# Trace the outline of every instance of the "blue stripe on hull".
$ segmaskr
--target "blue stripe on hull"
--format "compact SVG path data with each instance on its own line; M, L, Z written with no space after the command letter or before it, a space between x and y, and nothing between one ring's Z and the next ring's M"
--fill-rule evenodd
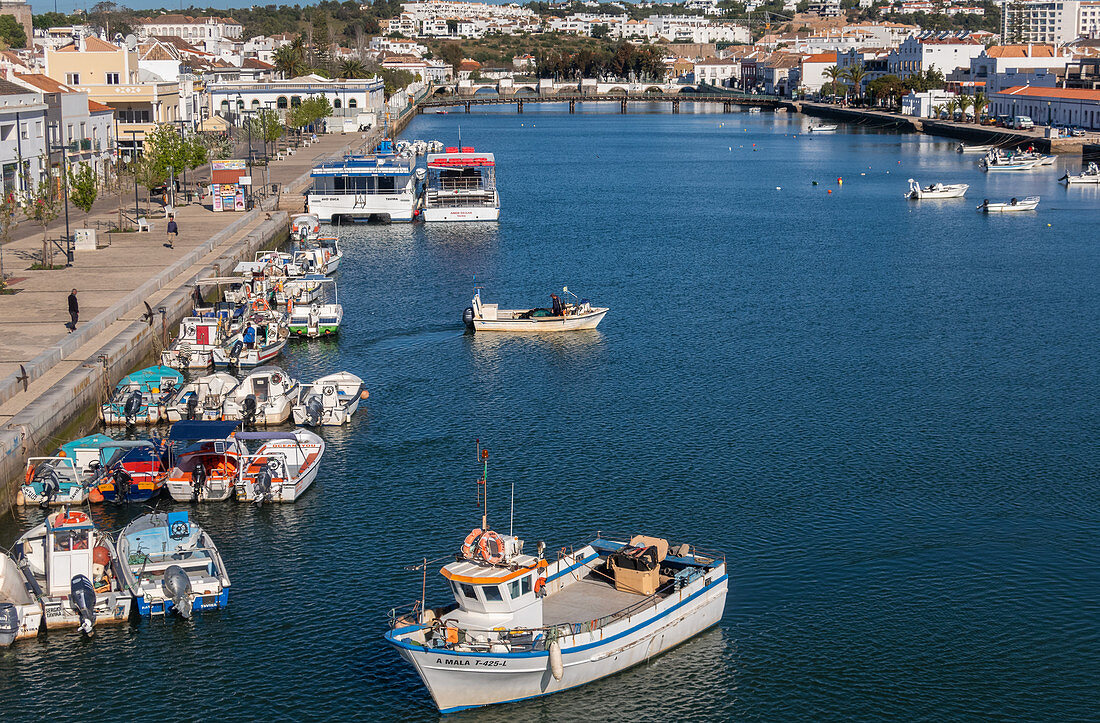
M213 595L196 596L192 604L192 613L196 613L223 608L227 607L229 590L224 588L219 594ZM154 613L158 615L167 615L175 608L171 600L167 600L151 603L143 596L139 596L135 598L139 615L143 617L151 617Z

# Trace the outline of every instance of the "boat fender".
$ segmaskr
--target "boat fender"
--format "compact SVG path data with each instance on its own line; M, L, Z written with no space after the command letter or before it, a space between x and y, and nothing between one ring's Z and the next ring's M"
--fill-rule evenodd
M369 391L367 390L363 390L360 394L360 398L364 400L368 399L369 397Z
M29 484L33 481L35 474L35 468L33 464L28 464L27 469L25 475L25 483Z
M26 498L22 490L23 489L17 489L15 497L15 502L16 506L23 507L26 503Z
M474 528L466 538L461 547L461 553L463 557L468 559L473 557L477 541L483 532L480 528Z
M549 644L548 651L550 671L555 680L559 681L562 679L564 672L563 660L560 645L556 639Z
M96 504L100 503L104 501L104 496L98 487L93 487L89 492L88 499L90 503Z

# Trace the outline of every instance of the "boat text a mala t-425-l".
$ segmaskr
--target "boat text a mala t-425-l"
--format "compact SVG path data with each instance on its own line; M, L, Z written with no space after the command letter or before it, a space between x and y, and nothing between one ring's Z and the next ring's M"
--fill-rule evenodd
M482 302L479 289L475 291L471 306L464 311L463 320L468 329L487 332L516 331L524 332L569 331L595 329L610 309L603 307L595 307L586 299L579 299L568 291L568 287L563 287L563 295L574 296L574 302L564 302L555 294L551 294L551 308L513 309L499 309L497 304L487 304Z
M515 536L496 533L484 524L468 534L454 560L441 568L455 602L431 609L418 602L407 615L394 610L386 640L415 668L439 709L445 713L485 705L517 701L567 690L624 670L664 652L720 622L724 610L728 584L725 557L684 544L671 546L663 539L648 536L600 537L578 548L560 551L554 561L544 558L542 542L534 555L523 553L524 542Z
M492 153L478 153L471 147L451 147L441 154L434 154L427 157L427 181L424 198L424 222L449 221L495 221L499 219L499 200L495 180L495 159Z

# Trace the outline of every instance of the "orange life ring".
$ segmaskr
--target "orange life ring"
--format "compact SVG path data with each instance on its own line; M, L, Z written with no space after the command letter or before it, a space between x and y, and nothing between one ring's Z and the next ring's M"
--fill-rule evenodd
M89 521L87 515L78 511L72 511L67 513L60 513L56 519L55 525L63 525L78 524Z
M461 553L465 558L473 558L477 539L482 535L483 531L479 528L475 528L471 532L465 539L461 547Z
M534 593L537 595L541 595L544 586L546 582L546 577L541 576L536 579L534 586Z
M286 313L288 314L292 314L293 310L293 301L289 298L288 297L286 304Z
M25 476L25 483L29 484L33 481L35 473L35 468L33 464L28 463L28 465Z
M504 545L503 541L499 535L493 531L489 530L482 535L478 543L478 549L483 560L492 564L497 564L503 561L504 557ZM492 545L496 549L491 549Z
M271 310L266 300L262 298L258 298L253 302L252 307L253 311L262 312L266 312Z

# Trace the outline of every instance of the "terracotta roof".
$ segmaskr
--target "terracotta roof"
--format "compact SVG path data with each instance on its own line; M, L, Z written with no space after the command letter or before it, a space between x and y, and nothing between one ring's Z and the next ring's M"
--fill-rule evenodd
M249 69L268 70L273 70L275 66L255 58L246 58L243 62L241 67Z
M472 59L466 58L461 61L459 65L459 70L477 70L481 68L481 64L477 61Z
M0 79L0 95L6 95L27 94L35 92L16 84L4 79Z
M89 99L88 101L89 113L95 113L108 111L113 112L114 108L97 102Z
M807 56L803 60L804 63L837 63L837 53L833 52L834 53L819 53Z
M1029 86L1016 86L1001 91L995 95L1009 95L1019 97L1030 97L1053 98L1072 100L1088 100L1100 102L1100 90L1057 88L1044 88Z
M42 74L28 74L14 73L15 77L35 87L44 92L54 93L61 92L74 92L72 88L59 82L54 79Z
M140 60L153 61L166 61L179 60L173 55L171 51L159 42L154 41L153 43L142 46L143 54Z
M992 58L1015 58L1038 57L1055 57L1055 48L1051 45L1010 45L992 46L986 49L986 54Z
M110 43L104 41L94 36L89 36L84 38L85 50L81 50L78 44L72 43L61 48L56 52L119 52L121 48Z

